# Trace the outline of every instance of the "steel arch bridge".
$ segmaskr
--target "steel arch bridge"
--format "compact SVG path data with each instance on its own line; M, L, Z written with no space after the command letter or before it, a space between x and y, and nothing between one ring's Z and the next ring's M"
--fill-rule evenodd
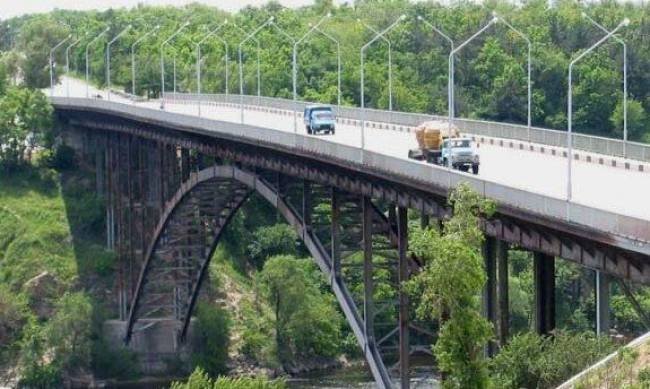
M88 167L96 169L97 191L106 201L107 245L116 251L120 265L116 289L119 317L127 323L126 342L152 319L171 319L178 323L178 340L183 340L212 255L227 224L250 196L259 196L270 202L296 231L327 279L356 338L379 387L392 387L396 375L402 387L408 387L410 354L429 351L434 335L430 328L414 321L407 298L398 286L419 269L416 260L407 257L407 211L418 212L423 218L444 219L450 212L446 204L447 190L430 183L388 173L373 165L359 165L264 141L169 122L157 117L142 117L135 113L57 104L58 121ZM508 290L501 272L507 262L506 244L514 244L535 253L535 321L538 332L547 332L554 327L554 257L559 257L622 279L650 283L650 270L644 248L635 246L628 239L572 223L500 204L496 216L483 224L488 239L485 248L488 283L485 297L486 313L507 339L507 314L496 308L496 290ZM380 301L373 290L378 280L391 287ZM508 302L499 293L499 307ZM498 272L499 285L494 284Z

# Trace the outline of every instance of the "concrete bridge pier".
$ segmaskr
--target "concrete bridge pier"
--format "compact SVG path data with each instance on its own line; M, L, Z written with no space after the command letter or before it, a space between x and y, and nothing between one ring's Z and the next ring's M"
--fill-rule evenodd
M555 329L555 260L554 256L549 255L538 252L534 252L534 282L535 296L534 319L534 327L537 333L543 335L547 335Z
M493 325L495 329L497 341L489 344L486 351L488 355L494 355L499 347L504 346L507 342L509 327L508 258L508 243L491 237L487 237L483 247L487 280L483 296L483 308L484 314Z
M596 286L595 290L596 294L596 331L597 335L608 335L610 328L610 277L602 272L596 271L595 278Z

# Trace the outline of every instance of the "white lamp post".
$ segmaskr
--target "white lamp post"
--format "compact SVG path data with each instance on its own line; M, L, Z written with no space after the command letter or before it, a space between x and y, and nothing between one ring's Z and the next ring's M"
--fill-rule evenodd
M156 25L153 29L146 32L132 44L131 49L131 62L132 90L132 94L134 97L137 95L136 88L136 69L135 50L136 46L152 34L159 30L160 25ZM135 104L135 99L133 101Z
M486 25L457 47L450 52L449 57L449 68L451 77L450 88L451 93L449 94L448 99L449 128L451 134L451 129L453 121L455 115L454 110L455 82L454 79L454 55L472 41L479 36L499 20L494 16Z
M567 137L567 158L568 162L567 167L567 201L571 201L572 197L572 159L573 161L572 145L572 75L575 64L596 48L612 37L617 31L626 26L629 25L629 19L625 18L617 27L602 38L593 45L584 51L569 64L568 81L568 92L567 115L568 124Z
M510 24L503 18L498 16L495 12L493 15L495 17L524 40L526 41L527 45L527 122L528 142L532 141L531 140L532 110L532 91L531 68L532 44L528 37Z
M161 109L165 109L165 99L164 95L165 91L165 74L164 51L164 47L174 38L179 34L191 23L186 22L167 39L161 44L160 48L161 70Z
M98 40L104 35L109 32L110 28L108 27L87 44L85 50L86 80L86 98L90 97L89 96L89 82L90 84L89 75L89 48Z
M69 99L70 95L70 89L69 74L70 68L69 53L70 49L79 43L82 39L83 38L79 38L66 47L65 53L66 59L66 95ZM84 36L88 34L86 32L86 34Z
M454 49L455 44L453 40L446 34L418 14L417 19L422 22L445 39L449 43L450 47L450 54ZM451 84L452 77L451 74L454 70L450 68L448 71L448 97L451 96L452 98L452 104L453 102L453 96Z
M360 57L361 61L360 74L360 88L361 112L362 116L361 125L361 148L364 149L365 147L365 107L364 84L365 80L364 69L364 58L365 50L372 44L379 39L380 39L393 29L402 21L406 19L406 15L401 15L398 19L385 29L377 34L368 42L360 49Z
M387 43L388 51L388 80L389 100L388 104L389 104L388 110L392 111L393 104L392 87L392 45L391 41L387 38L385 36L381 35L380 39ZM364 27L369 30L376 35L380 35L380 32L366 23L361 20L362 19L357 19L357 22L361 24Z
M628 117L627 100L628 95L627 86L627 46L624 40L615 35L611 36L618 42L622 45L623 49L623 115L624 113L623 122L623 157L627 159L627 152L626 154L628 133L627 128L627 115ZM597 22L584 12L583 11L582 16L589 20L593 24L604 32L609 34L609 30Z
M111 65L110 48L112 44L129 31L133 27L130 24L110 41L107 45L107 50L106 54L107 62L106 69L107 91L107 98L110 102L111 94Z
M243 125L244 121L244 112L243 93L244 95L243 86L244 86L243 79L242 47L244 43L251 39L253 39L256 34L268 25L272 23L275 18L271 17L270 18L248 35L239 43L238 48L239 69L240 93L240 120ZM260 93L259 84L260 79L259 70L259 54L258 57L258 98Z
M292 63L293 98L294 102L294 133L297 133L297 51L298 45L304 41L315 31L317 31L331 39L333 39L319 30L318 31L319 26L327 19L331 17L331 13L329 13L324 17L322 18L305 33L302 37L295 41L293 46ZM338 73L338 84L339 94L338 103L340 106L340 52L338 42L334 41L337 45Z
M201 100L200 96L201 92L201 44L211 37L215 35L218 31L226 25L228 21L226 19L222 24L218 26L207 34L195 44L197 52L197 62L196 66L197 68L196 72L197 80L197 94L198 112L199 118L201 115ZM226 59L226 93L227 95L228 75L228 46L226 41L218 37L225 45Z
M54 94L54 71L53 56L54 52L61 46L67 42L72 36L70 33L65 39L58 43L52 48L51 49L49 53L49 60L50 86L50 95L53 96Z

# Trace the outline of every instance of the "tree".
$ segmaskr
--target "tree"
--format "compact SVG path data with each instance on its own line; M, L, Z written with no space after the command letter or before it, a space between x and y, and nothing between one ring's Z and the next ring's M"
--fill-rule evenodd
M481 251L484 237L479 225L479 217L491 215L496 207L493 202L483 199L466 184L461 184L450 196L450 203L453 208L453 216L444 222L443 234L432 228L416 231L410 238L410 251L425 262L423 271L405 285L417 303L417 315L423 319L440 319L442 323L436 343L433 347L440 371L449 375L443 384L445 388L485 388L488 384L488 374L485 360L483 356L483 347L493 335L493 329L490 323L481 315L477 298L480 294L486 279Z
M229 320L227 312L223 309L204 303L198 304L196 315L196 324L194 328L193 337L194 346L197 351L192 356L192 365L203 369L212 376L227 373L227 367L229 340Z
M56 363L66 369L79 368L89 365L91 349L90 337L92 330L92 307L90 298L82 293L67 293L58 301L54 316L49 320L45 329L45 336L47 344L53 349Z
M340 344L340 328L341 318L331 297L322 293L313 275L317 271L312 263L305 259L299 259L289 256L277 256L269 258L259 276L264 288L264 293L275 312L276 341L280 360L285 363L296 360L297 357L308 357L319 356L332 357L336 355Z
M642 141L642 135L647 133L649 129L646 112L642 104L638 101L632 99L628 99L628 118L627 116L628 124L628 139L631 140ZM623 105L621 101L616 107L610 119L611 124L614 126L617 136L622 138L623 134L623 120L624 114Z
M46 16L39 16L27 22L22 26L17 44L19 49L24 55L21 65L25 85L34 88L44 88L50 86L49 67L49 53L51 48L64 39L69 34L65 27L54 20ZM62 58L60 51L54 60ZM60 65L55 67L56 70L64 68ZM60 60L54 62L60 64ZM59 79L55 76L55 82Z
M261 267L266 259L274 255L294 255L297 251L297 235L294 229L290 226L286 224L276 224L271 226L260 227L254 232L252 242L247 248L252 262Z
M51 126L53 109L41 91L22 88L10 88L5 96L0 99L0 144L4 146L0 151L0 162L7 168L13 168L20 165L31 156L31 151L39 140L43 139L47 129Z

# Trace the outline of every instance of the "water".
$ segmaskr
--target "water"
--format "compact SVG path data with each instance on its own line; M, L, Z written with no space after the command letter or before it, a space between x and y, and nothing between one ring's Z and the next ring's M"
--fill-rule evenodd
M373 382L372 378L364 368L360 367L353 367L327 372L314 373L298 378L289 379L287 382L290 389L373 389L377 387ZM421 372L419 373L414 373L411 382L411 388L416 389L439 389L438 383L430 373Z

